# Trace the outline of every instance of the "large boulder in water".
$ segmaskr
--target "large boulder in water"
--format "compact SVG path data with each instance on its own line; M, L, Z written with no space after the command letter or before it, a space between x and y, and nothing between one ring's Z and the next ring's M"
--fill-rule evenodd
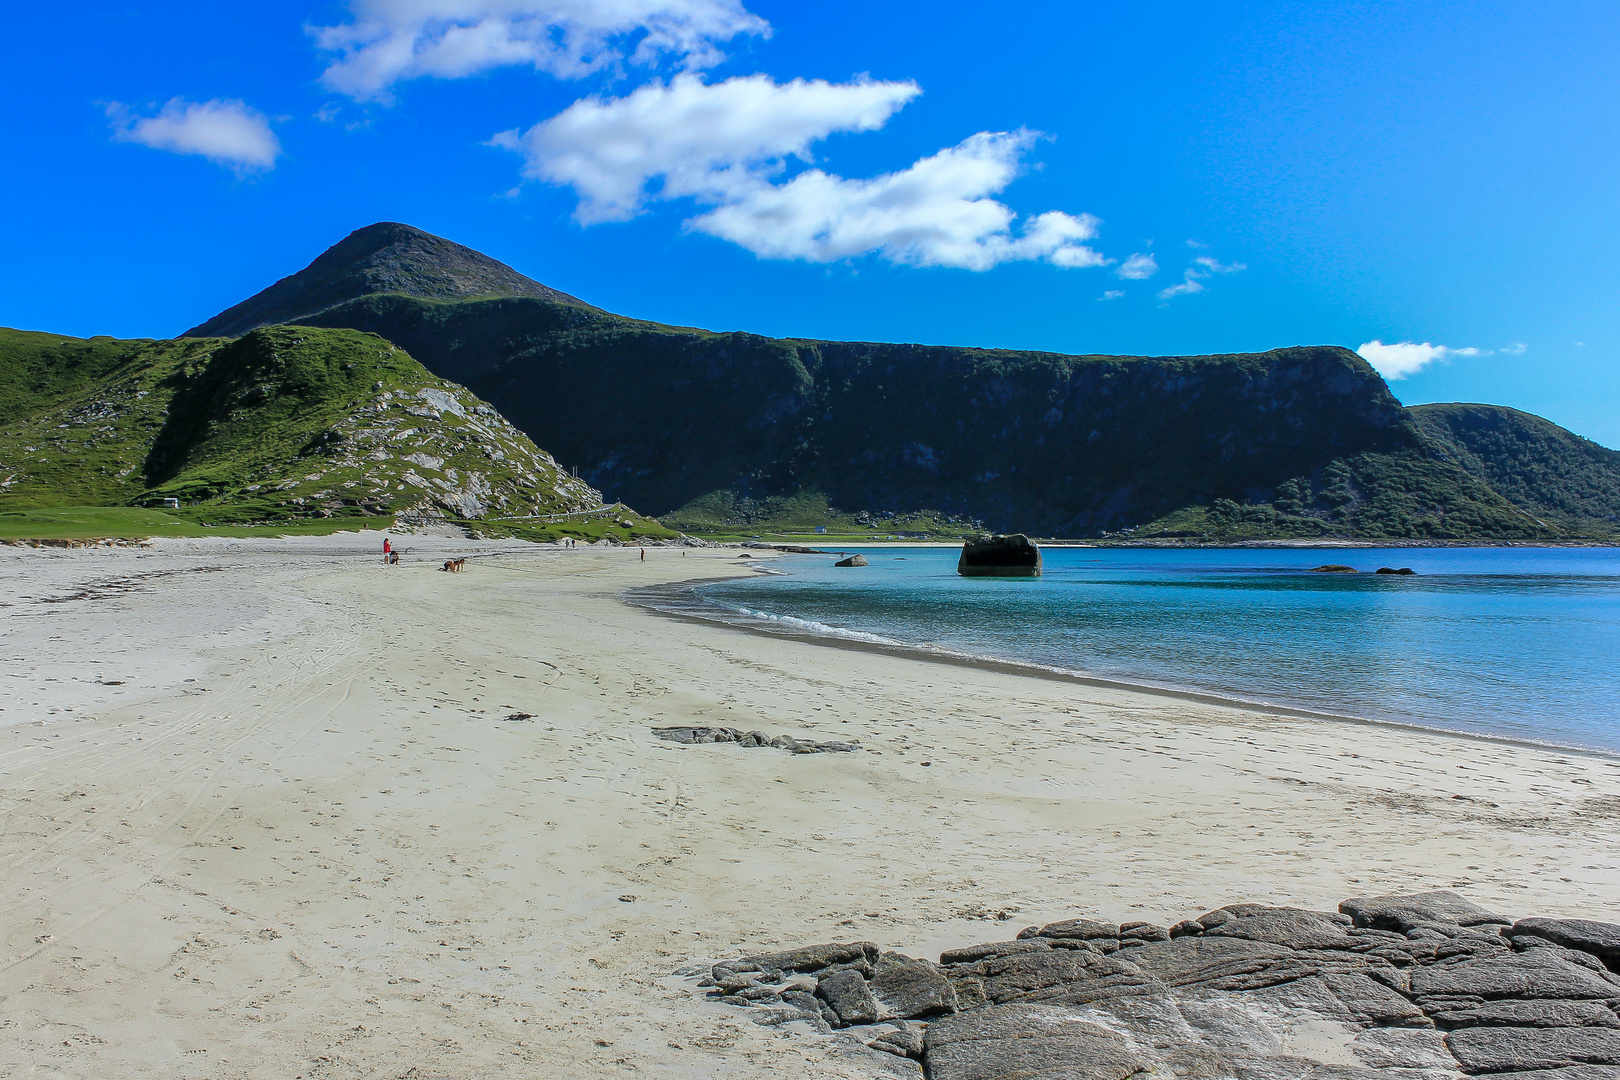
M835 562L835 567L864 567L869 565L868 561L861 554L857 554Z
M964 545L958 564L958 574L965 576L992 576L1033 577L1042 574L1042 560L1039 547L1024 534L998 535L969 539Z

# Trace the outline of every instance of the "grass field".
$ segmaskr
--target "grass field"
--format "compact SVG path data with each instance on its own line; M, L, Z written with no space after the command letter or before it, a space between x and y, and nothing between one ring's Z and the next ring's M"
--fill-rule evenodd
M202 507L169 511L129 507L58 507L0 511L0 541L134 539L157 537L260 537L328 535L339 532L394 529L395 519L390 516L344 516L321 519L298 519L270 525L205 524L189 518L188 513L203 513L216 508ZM621 543L675 538L678 534L629 510L621 510L601 519L540 524L518 520L446 520L450 523L492 538L509 537L543 543L566 537L588 542L611 539Z
M850 512L833 507L823 491L802 491L790 496L756 500L742 499L723 491L710 494L661 517L660 521L696 537L717 542L743 542L751 540L812 546L907 541L953 541L984 531L981 523L930 510L895 513ZM822 534L815 531L818 526L826 529Z
M260 537L326 535L338 532L389 528L393 523L389 517L315 519L268 526L207 526L163 511L129 507L58 507L0 512L0 541L126 539L141 539L153 537Z

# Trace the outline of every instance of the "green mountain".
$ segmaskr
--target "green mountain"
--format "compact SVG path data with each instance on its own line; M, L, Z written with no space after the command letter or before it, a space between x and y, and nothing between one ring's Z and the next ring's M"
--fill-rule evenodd
M1620 534L1620 452L1601 446L1537 416L1507 407L1475 404L1436 404L1411 407L1408 411L1431 442L1449 458L1522 509L1567 531L1591 535Z
M456 518L560 513L597 507L599 494L567 473L494 410L464 388L434 376L401 349L377 336L351 330L283 326L255 330L238 339L119 340L0 330L0 510L61 506L119 506L175 498L212 523L419 512Z
M400 345L440 376L469 387L595 485L680 527L769 522L823 505L846 520L965 520L1043 535L1279 536L1549 538L1565 531L1493 491L1489 477L1443 447L1357 354L1337 347L1297 347L1256 354L1185 357L1082 356L941 346L779 339L649 323L600 311L497 265L475 286L456 277L468 251L398 224L362 229L303 270L197 329L197 333L237 332L254 320L367 330ZM363 274L343 269L345 247L366 251L367 266L386 266L388 280L452 282L434 292L362 285ZM336 276L355 285L333 293L324 283ZM473 295L504 281L502 295Z
M189 337L235 337L260 326L301 321L302 317L359 297L386 293L433 300L461 300L484 297L526 297L593 310L579 300L538 283L475 250L406 225L384 222L361 228L327 251L302 271L275 284L183 335Z

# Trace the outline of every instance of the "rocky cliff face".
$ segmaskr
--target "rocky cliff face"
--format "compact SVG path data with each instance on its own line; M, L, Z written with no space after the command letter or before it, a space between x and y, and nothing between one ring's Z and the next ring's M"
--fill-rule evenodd
M1123 531L1168 536L1544 537L1559 531L1493 491L1489 475L1437 444L1363 360L1343 347L1298 347L1263 353L1189 357L1089 356L895 344L776 339L639 322L592 308L449 242L389 224L357 232L302 272L193 331L228 334L261 318L371 331L408 350L437 375L466 385L607 494L682 523L711 508L812 494L846 510L897 513L926 510L1041 535L1090 536Z
M1086 536L1168 521L1159 532L1385 536L1533 536L1545 531L1478 480L1436 454L1375 372L1354 353L1336 347L1303 347L1263 353L1197 357L1081 356L943 347L775 339L668 327L522 298L430 306L403 297L368 297L329 309L309 322L365 328L399 342L447 377L463 381L605 492L681 523L682 508L718 493L755 499L819 490L837 507L896 512L924 508L1043 535ZM1189 523L1173 517L1187 507L1208 508Z

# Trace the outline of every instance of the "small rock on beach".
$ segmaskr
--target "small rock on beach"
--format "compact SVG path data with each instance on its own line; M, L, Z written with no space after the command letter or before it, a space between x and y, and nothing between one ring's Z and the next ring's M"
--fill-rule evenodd
M651 729L657 739L685 745L723 743L733 743L745 747L767 747L787 750L796 754L839 752L855 752L862 748L856 740L835 740L823 741L800 739L786 735L768 736L760 731L743 731L735 728L719 727L676 726Z

